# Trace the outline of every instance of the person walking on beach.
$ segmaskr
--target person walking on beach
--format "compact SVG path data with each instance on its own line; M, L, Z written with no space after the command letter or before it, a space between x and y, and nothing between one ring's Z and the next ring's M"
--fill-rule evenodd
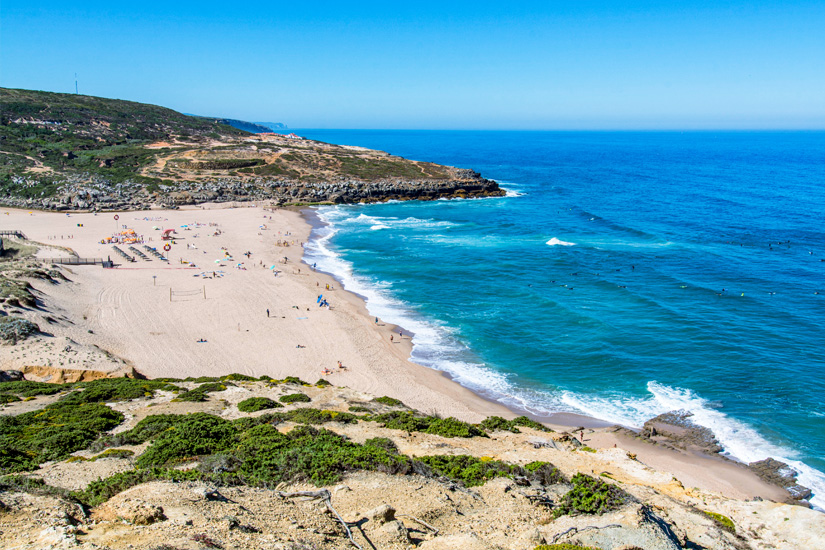
M270 316L270 310L267 308L266 310L267 318L271 317Z
M394 340L394 335L391 334L390 337L390 341L393 342Z

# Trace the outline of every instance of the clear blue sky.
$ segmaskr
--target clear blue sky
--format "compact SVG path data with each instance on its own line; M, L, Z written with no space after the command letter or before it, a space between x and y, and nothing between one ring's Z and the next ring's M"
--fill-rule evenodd
M73 93L76 72L81 93L157 104L190 113L285 123L294 128L561 129L825 128L825 1L666 1L585 0L501 2L320 2L316 1L170 2L69 2L2 0L0 7L0 86Z

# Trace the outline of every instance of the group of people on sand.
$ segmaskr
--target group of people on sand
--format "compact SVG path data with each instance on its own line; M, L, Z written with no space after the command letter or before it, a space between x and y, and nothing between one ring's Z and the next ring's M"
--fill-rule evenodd
M335 373L336 372L345 372L348 370L346 366L343 365L341 361L337 361L337 371L334 371L328 368L324 368L322 371L323 376L324 375L330 375Z

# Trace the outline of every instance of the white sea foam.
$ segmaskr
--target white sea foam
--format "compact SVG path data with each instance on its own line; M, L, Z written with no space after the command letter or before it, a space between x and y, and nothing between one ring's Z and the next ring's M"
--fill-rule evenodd
M552 246L560 245L561 246L572 246L576 245L576 243L563 241L558 239L554 237L552 238L546 242L547 245Z
M517 188L510 186L513 184L503 184L499 181L499 187L505 191L505 197L509 198L512 197L516 197L525 196L527 193L521 191Z
M815 492L810 502L819 509L825 509L825 474L797 460L798 455L794 451L775 444L767 440L752 427L721 412L709 402L687 389L670 387L656 382L648 382L647 389L650 394L647 398L596 397L565 392L562 398L563 402L590 416L620 423L626 426L638 428L647 420L657 415L674 410L685 410L692 413L691 421L712 430L723 449L723 453L746 463L753 462L770 457L786 462L798 475L798 482Z

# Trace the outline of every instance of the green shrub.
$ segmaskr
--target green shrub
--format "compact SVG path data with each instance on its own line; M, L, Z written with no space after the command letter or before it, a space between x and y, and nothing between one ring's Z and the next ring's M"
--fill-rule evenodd
M112 429L123 421L124 415L103 405L90 403L64 403L60 401L41 410L25 413L15 416L0 416L0 472L7 473L30 470L49 460L62 460L77 451L85 448L103 432Z
M381 437L377 437L366 440L364 444L365 445L381 448L392 454L398 454L398 450L397 446L394 441L388 438Z
M67 462L75 462L94 461L106 458L129 458L134 456L134 452L126 449L107 449L107 450L93 457L89 458L78 456L73 456L68 459Z
M269 413L256 417L249 417L237 419L233 423L239 431L246 431L256 426L263 425L277 425L284 422L293 422L299 424L324 424L330 422L337 422L347 424L352 424L357 423L359 417L350 413L341 412L308 408L297 408L293 410L281 412Z
M7 343L16 344L39 332L39 327L34 323L22 318L12 316L0 317L0 341Z
M261 377L261 380L267 379L272 385L283 384L290 384L304 386L312 386L309 383L304 381L297 377L289 376L281 380L270 378L272 377Z
M598 452L596 450L588 446L580 446L582 447L578 447L577 450L587 452L594 453Z
M572 479L573 488L564 495L554 511L555 518L568 514L572 515L583 514L602 514L617 509L628 500L628 495L616 486L584 474L577 473Z
M286 421L303 424L323 424L329 422L337 422L347 424L353 424L358 422L358 417L350 413L308 408L299 408L291 411L276 414Z
M289 404L289 403L306 402L310 402L311 400L308 396L302 393L296 393L294 394L284 395L279 398L279 401Z
M381 396L383 397L378 397L373 399L372 401L384 404L389 406L400 407L405 406L403 402L397 399L391 397L385 396Z
M495 460L487 460L465 455L439 455L435 456L425 456L416 458L431 468L438 474L461 482L468 487L481 485L490 480L499 477L511 477L515 475L520 475L524 472L520 467Z
M266 397L253 397L244 400L238 403L238 409L242 412L254 412L267 409L283 407L282 405Z
M227 449L235 442L237 433L232 423L224 419L204 413L194 413L177 422L157 437L152 444L137 460L137 465L142 468L154 466L162 466L198 456L212 454Z
M554 431L537 422L532 420L525 416L521 416L511 420L505 420L504 418L496 416L491 416L482 421L480 424L485 430L491 431L509 431L513 433L520 433L518 426L528 427L537 430L547 432Z
M259 380L254 377L237 373L234 373L221 377L221 380L228 381L254 381Z
M182 415L168 414L166 415L150 415L140 421L135 427L128 431L113 435L107 435L102 437L96 441L90 446L90 450L95 451L99 451L111 447L115 447L125 445L139 445L156 437L171 428L177 424L185 422L190 415Z
M216 382L202 384L192 390L177 394L176 401L199 402L205 401L208 393L223 391L227 389L227 385Z
M531 428L539 431L548 432L553 432L553 430L536 421L532 420L525 416L519 416L511 421L514 425L519 426Z
M322 378L316 382L315 386L320 388L332 386L332 384L326 380Z
M354 412L371 413L372 411L373 410L367 407L357 405L353 405L348 408L349 411Z
M72 496L68 490L49 485L43 480L39 478L29 477L25 475L8 475L0 478L0 492L8 491L23 492L31 494L54 496L68 500L72 500Z
M728 517L717 513L703 510L703 513L713 519L716 524L732 533L735 533L735 525L732 520Z
M487 437L486 433L474 425L457 420L451 417L444 419L433 416L417 416L411 411L396 411L372 416L366 419L382 423L385 428L404 430L410 432L420 432L449 437L472 437L476 436Z
M99 459L108 458L130 458L134 456L134 452L130 450L126 449L109 449L95 456L90 459L91 461L95 461Z
M191 382L199 384L208 383L215 383L220 381L221 379L217 377L212 377L203 376L199 377L188 377L182 381L187 382Z
M154 468L139 469L118 473L106 478L91 482L84 490L73 492L72 496L77 500L90 507L96 506L108 500L117 494L139 484L160 480L181 481L197 481L205 478L211 481L219 479L210 476L206 476L195 470L182 471L173 469Z
M41 395L53 395L72 388L73 384L57 384L20 380L21 381L0 382L0 392L17 395L19 397L31 397Z
M21 401L21 399L15 395L2 393L1 395L0 393L0 404L8 404L8 403Z
M153 397L156 390L177 391L182 389L169 383L152 380L146 380L121 377L122 378L107 378L74 384L74 388L83 390L74 392L62 398L61 402L76 404L81 403L100 403L124 401L145 397Z
M534 461L524 466L525 470L530 473L530 479L536 481L542 485L550 485L567 483L568 481L565 477L552 463L540 461Z
M323 429L319 430L308 426L298 426L286 434L280 433L275 427L268 425L259 425L243 433L235 455L242 462L237 472L252 484L267 485L282 482L307 481L320 486L337 482L345 472L355 470L375 470L392 474L410 472L412 463L408 458L389 452L385 448L369 445L358 445L337 434Z

